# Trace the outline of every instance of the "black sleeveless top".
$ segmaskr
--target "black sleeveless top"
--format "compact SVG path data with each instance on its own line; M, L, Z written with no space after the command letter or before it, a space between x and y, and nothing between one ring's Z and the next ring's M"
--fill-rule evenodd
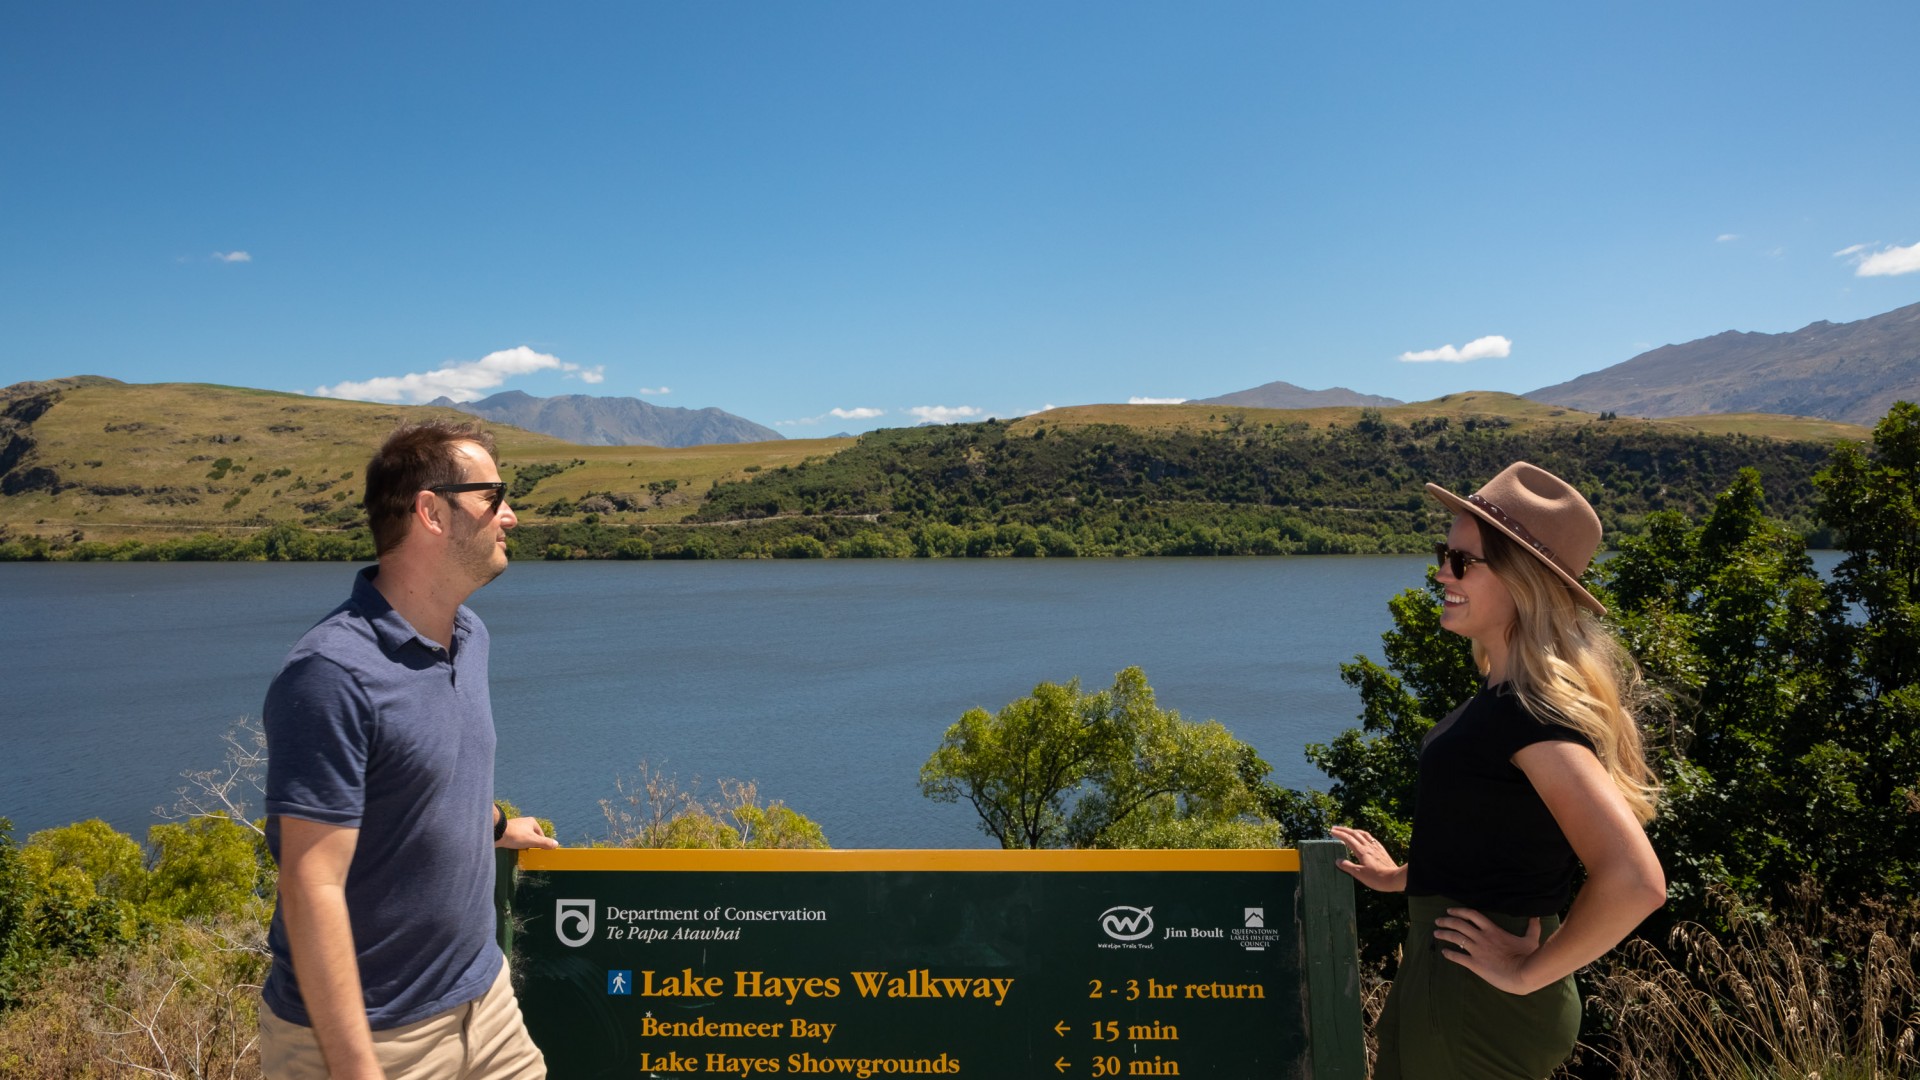
M1422 741L1407 886L1409 895L1443 895L1475 909L1524 917L1557 914L1568 905L1577 860L1565 836L1525 773L1510 760L1523 747L1550 740L1572 742L1593 749L1587 737L1564 725L1540 720L1526 712L1506 685L1484 689L1438 724Z

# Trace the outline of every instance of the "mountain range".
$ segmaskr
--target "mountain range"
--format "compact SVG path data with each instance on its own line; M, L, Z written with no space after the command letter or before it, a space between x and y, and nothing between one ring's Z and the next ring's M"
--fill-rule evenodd
M1920 302L1873 317L1841 324L1820 320L1793 332L1774 334L1729 331L1682 344L1663 346L1599 371L1524 394L1534 401L1594 412L1605 411L1652 418L1715 413L1767 413L1806 416L1871 426L1898 400L1920 401Z
M657 406L637 398L570 395L543 398L508 390L473 402L457 402L443 396L427 404L452 408L492 421L505 423L583 445L643 445L667 447L772 441L785 438L778 432L717 408L694 409Z
M1256 408L1296 409L1334 407L1382 407L1404 404L1400 400L1383 396L1362 394L1340 386L1315 392L1285 381L1273 381L1257 387L1214 397L1195 399L1191 404L1209 404Z

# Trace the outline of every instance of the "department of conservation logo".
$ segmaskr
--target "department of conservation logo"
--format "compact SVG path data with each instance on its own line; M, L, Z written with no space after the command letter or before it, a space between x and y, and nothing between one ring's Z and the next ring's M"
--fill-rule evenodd
M595 930L596 901L592 899L556 899L555 930L559 942L570 947L580 947L592 940Z
M1099 925L1108 937L1120 942L1132 942L1145 938L1153 932L1154 924L1151 915L1152 907L1142 908L1122 905L1111 907L1099 916Z

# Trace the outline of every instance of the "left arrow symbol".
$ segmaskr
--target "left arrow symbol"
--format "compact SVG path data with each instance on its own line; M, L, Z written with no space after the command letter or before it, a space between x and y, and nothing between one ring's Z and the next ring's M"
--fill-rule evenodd
M1067 1032L1071 1030L1070 1026L1066 1025L1063 1020L1055 1025L1054 1029L1057 1036L1064 1037Z
M1062 1057L1054 1063L1057 1070L1064 1073L1071 1065Z

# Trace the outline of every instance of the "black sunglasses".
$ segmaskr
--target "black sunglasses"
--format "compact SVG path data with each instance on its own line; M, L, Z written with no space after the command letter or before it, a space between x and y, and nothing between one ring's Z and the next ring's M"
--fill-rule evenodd
M1434 552L1436 559L1436 566L1449 566L1455 579L1463 579L1467 566L1477 563L1487 563L1485 558L1463 551L1449 547L1444 541L1435 541Z
M436 485L426 489L437 494L452 494L477 491L492 491L487 511L490 514L496 513L504 501L507 485L503 480L490 482L474 482Z

